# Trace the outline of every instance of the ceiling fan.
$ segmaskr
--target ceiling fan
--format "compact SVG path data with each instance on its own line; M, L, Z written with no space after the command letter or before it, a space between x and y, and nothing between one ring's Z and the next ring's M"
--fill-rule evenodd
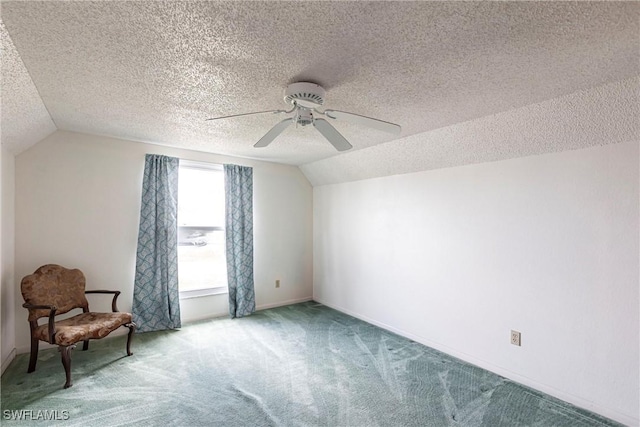
M318 84L307 82L299 82L288 85L284 94L284 100L293 107L289 110L269 110L211 118L206 120L217 120L259 114L294 114L279 122L266 133L254 146L258 148L267 146L291 124L305 126L311 124L339 151L350 150L352 146L327 120L317 116L323 116L333 120L342 120L369 127L386 132L398 135L401 131L401 127L396 124L348 112L326 109L322 111L317 109L324 104L326 91Z

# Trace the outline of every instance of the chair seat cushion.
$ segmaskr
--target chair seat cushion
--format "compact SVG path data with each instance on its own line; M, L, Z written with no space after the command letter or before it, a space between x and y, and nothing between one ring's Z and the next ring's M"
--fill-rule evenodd
M89 312L79 314L70 318L55 322L55 344L60 345L69 345L89 339L97 339L105 337L111 332L121 326L132 322L132 317L130 313L119 312L109 313L97 313ZM40 340L48 342L48 325L46 323L37 327L34 332L34 336Z

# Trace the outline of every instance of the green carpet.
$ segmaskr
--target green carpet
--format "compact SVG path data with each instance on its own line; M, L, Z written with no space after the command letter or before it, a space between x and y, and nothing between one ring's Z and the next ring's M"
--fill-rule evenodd
M57 349L41 351L36 372L27 375L28 354L18 356L2 377L2 425L116 426L121 425L152 426L447 426L601 426L618 424L386 331L316 303L310 302L262 311L242 319L213 319L185 326L181 330L138 334L134 338L131 357L125 357L125 336L92 341L90 351L74 350L72 354L73 388L63 390L64 374ZM10 421L6 419L7 410L32 410L32 417L38 417L38 411L56 411L60 419L66 410L69 420L49 421Z

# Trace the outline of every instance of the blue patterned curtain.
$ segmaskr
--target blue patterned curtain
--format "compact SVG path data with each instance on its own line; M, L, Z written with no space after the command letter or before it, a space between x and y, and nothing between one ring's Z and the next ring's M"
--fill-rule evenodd
M255 300L253 270L253 168L234 165L228 165L224 164L225 176L225 206L226 252L229 295L229 308L231 318L247 316L255 311Z
M142 193L142 200L138 241L132 315L138 331L143 332L177 328L181 327L178 282L177 247L177 208L179 159L165 156L146 154Z

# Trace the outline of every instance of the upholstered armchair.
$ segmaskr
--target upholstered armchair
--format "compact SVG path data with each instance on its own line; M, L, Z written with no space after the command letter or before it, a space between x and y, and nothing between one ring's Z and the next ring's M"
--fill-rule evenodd
M83 341L83 350L88 350L89 340L103 338L121 326L129 328L126 347L127 355L131 356L130 343L136 326L132 321L131 313L118 312L116 301L121 291L85 290L85 276L79 269L69 269L53 264L48 264L37 269L34 273L23 278L21 282L21 291L25 302L23 306L29 310L28 318L31 335L31 350L28 373L35 371L40 340L54 345L58 345L66 375L65 389L72 386L70 368L71 362L70 351L76 347L76 343ZM96 313L90 311L86 294L113 294L112 313ZM81 308L83 312L67 319L56 321L55 317L77 308ZM48 322L41 325L38 324L38 318L48 318Z

